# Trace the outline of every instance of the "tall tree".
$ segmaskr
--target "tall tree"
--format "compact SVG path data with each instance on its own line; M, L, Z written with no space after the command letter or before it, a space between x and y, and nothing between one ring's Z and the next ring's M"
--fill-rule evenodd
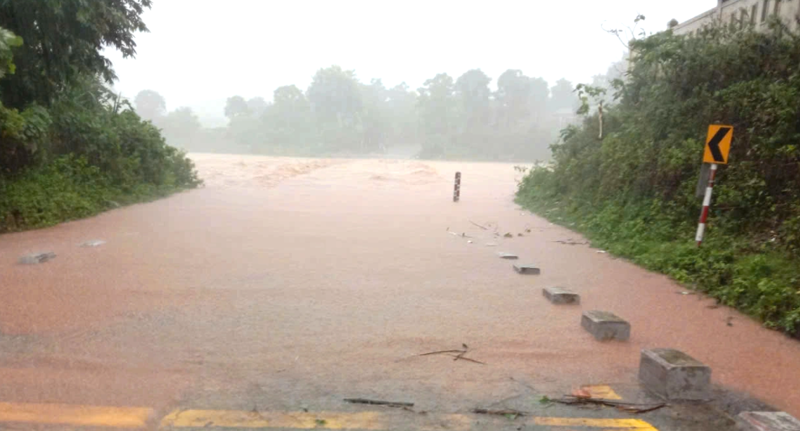
M247 115L251 112L250 111L247 103L243 97L237 95L227 99L225 108L224 113L226 117L232 120L235 118Z
M571 82L563 78L558 80L551 90L551 110L554 112L560 111L568 109L575 110L579 107L580 101L578 97L575 93L575 88Z
M202 127L198 118L190 107L181 107L170 113L161 121L161 124L165 138L169 144L178 147L189 148L193 140L197 138Z
M491 92L489 88L489 84L492 80L486 74L479 69L474 69L466 72L461 76L457 80L454 87L456 96L460 101L462 113L462 130L473 130L488 126L490 115L490 100Z
M359 84L354 71L346 71L337 65L317 71L307 92L307 96L322 140L339 148L355 147L360 141L361 116L363 105Z
M424 86L418 89L418 109L422 131L427 135L448 135L452 130L456 110L454 92L454 83L452 77L446 74L438 74L433 78L425 81Z
M362 108L361 94L359 90L359 85L354 72L342 70L340 66L332 66L325 69L321 69L316 73L308 90L308 99L316 116L323 122L338 121L354 121Z
M263 117L263 122L268 131L272 140L279 144L299 144L308 139L312 128L312 123L310 107L303 92L294 85L278 87L273 93L273 103L266 111Z
M3 102L11 107L20 108L31 102L49 104L58 92L82 75L100 75L107 83L116 78L111 63L102 53L101 47L112 47L118 49L125 58L134 56L136 52L135 33L148 30L141 18L143 11L151 6L151 0L2 0L0 4L0 27L4 27L20 36L26 43L15 52L15 63L19 73L8 76L0 82L0 91L3 95Z
M404 82L388 90L387 95L386 110L389 123L389 135L387 138L388 143L401 144L417 143L417 133L418 125L416 108L417 94L409 89L407 84Z
M542 124L546 117L550 94L549 85L543 78L532 78L530 81L530 91L528 104L532 122L535 124Z
M363 111L361 116L363 132L362 150L366 151L379 149L385 150L385 142L388 131L387 104L388 93L380 79L372 79L369 85L361 85L361 91L363 106Z
M523 74L522 71L509 69L498 78L498 89L495 95L497 106L497 112L498 126L506 128L514 127L523 121L528 119L530 114L529 109L530 108L529 101L531 97L532 89L532 83L531 79Z
M264 114L269 105L263 97L255 97L247 100L248 111L249 109L250 113L257 117L259 117Z
M426 157L439 157L447 154L452 144L456 120L457 107L454 92L454 83L452 77L442 73L424 82L424 86L418 89L419 96L417 101L420 129L422 136L423 151L422 155Z
M137 113L144 119L154 121L162 117L166 114L166 102L163 96L152 90L143 90L138 93L134 101Z

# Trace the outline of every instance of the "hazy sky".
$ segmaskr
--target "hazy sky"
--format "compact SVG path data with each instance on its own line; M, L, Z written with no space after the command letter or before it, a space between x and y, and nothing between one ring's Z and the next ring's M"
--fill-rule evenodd
M166 98L169 111L181 106L192 106L205 120L222 115L224 100L231 95L262 96L269 101L276 86L294 84L305 90L317 69L335 64L354 70L362 81L380 77L387 87L405 81L414 89L436 73L445 72L456 78L468 69L480 68L495 80L506 68L522 69L527 75L544 77L551 85L562 76L576 83L589 81L592 75L605 72L608 66L623 55L622 44L602 29L630 25L639 12L647 17L643 27L651 33L663 30L671 18L683 21L714 7L717 0L582 0L554 1L534 0L473 2L429 0L425 1L267 0L154 0L153 8L143 16L151 32L137 35L138 52L137 59L122 59L117 52L108 52L120 79L114 87L131 99L142 89L155 89Z

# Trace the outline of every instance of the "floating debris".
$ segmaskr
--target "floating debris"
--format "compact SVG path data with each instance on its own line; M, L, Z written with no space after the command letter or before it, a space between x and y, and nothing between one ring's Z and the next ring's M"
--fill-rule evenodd
M80 245L81 247L90 248L97 247L102 245L106 243L106 241L102 240L92 240L85 242Z

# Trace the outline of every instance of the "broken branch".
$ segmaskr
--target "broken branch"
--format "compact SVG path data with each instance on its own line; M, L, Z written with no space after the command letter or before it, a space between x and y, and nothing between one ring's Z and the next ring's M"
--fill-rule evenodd
M356 404L380 405L385 406L392 407L407 408L414 407L414 403L374 400L359 398L352 399L344 399L345 402Z
M435 351L416 355L419 356L426 356L442 354L461 353L466 351L464 350L444 350L440 351Z
M489 415L506 416L510 415L517 416L526 416L527 413L512 409L507 409L497 410L476 408L472 410L472 413L479 414Z
M586 404L599 405L616 408L625 412L638 414L650 412L667 406L667 404L663 403L652 405L628 403L604 399L580 397L574 396L565 396L564 398L551 400L554 402L566 405L584 405Z
M486 363L476 360L463 356L463 354L461 355L457 355L453 357L457 358L454 360L464 360L470 362L477 363L475 364L487 365Z
M469 220L470 223L484 230L488 230L488 228L479 224L474 222L474 221Z

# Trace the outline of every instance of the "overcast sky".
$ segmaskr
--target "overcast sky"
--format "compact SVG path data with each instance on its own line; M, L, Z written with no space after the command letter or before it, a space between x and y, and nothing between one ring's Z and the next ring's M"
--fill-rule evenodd
M270 101L274 88L292 83L305 90L317 69L335 64L354 70L362 81L380 77L387 87L404 81L414 89L438 73L445 72L456 78L468 69L480 68L495 80L507 68L521 69L529 76L544 77L551 85L562 76L575 83L588 82L593 74L604 73L609 65L624 54L622 44L602 29L630 25L639 12L647 17L643 26L649 33L663 30L671 18L683 21L714 7L717 0L586 0L552 1L535 0L470 2L463 1L297 0L154 0L153 8L143 16L151 32L137 35L138 53L136 59L123 59L117 52L108 52L120 79L114 87L131 99L142 89L152 89L165 96L169 111L181 106L192 106L205 121L221 115L226 97L239 94L247 98L261 96Z

